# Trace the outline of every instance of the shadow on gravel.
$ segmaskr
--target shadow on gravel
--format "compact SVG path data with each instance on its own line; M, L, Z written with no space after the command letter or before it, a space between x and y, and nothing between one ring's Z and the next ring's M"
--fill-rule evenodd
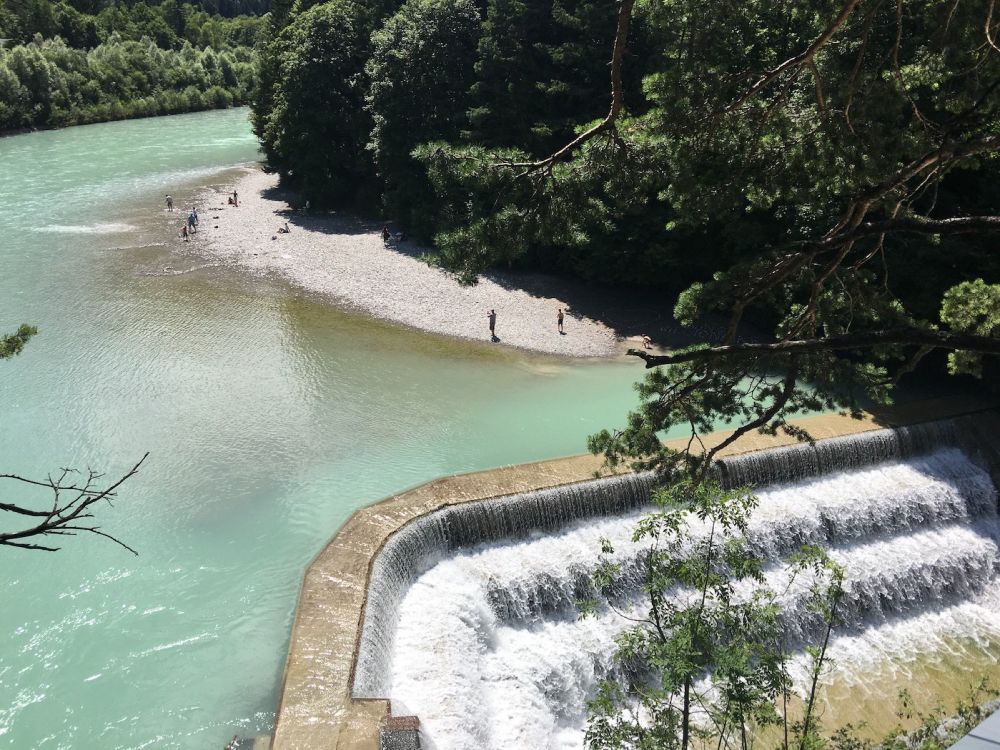
M573 317L585 317L600 322L616 331L621 337L637 339L635 347L640 349L642 335L648 335L656 346L671 348L687 346L696 343L719 342L725 330L725 320L720 316L707 317L690 328L681 327L672 314L676 294L651 288L623 286L600 286L577 280L537 273L490 272L482 275L506 289L523 291L532 296L558 299L564 303L568 315L565 326L567 335L572 335ZM553 327L557 310L553 309Z
M578 280L539 273L507 272L493 271L482 275L507 290L522 290L533 297L554 298L551 325L555 326L556 307L563 306L567 311L566 335L573 336L573 317L584 317L600 322L616 331L622 337L635 339L634 347L641 348L641 336L648 335L656 347L676 348L698 343L719 343L725 330L725 319L718 315L706 317L691 328L683 328L675 320L672 312L676 297L675 293L649 288L624 286L606 287ZM408 240L397 240L399 228L390 223L361 219L348 211L326 210L305 210L303 201L292 191L276 185L262 192L265 199L285 203L288 207L277 212L291 227L326 234L362 235L369 234L377 235L387 225L393 237L386 247L399 254L418 259L430 252L428 248ZM744 331L742 337L753 336L752 332Z

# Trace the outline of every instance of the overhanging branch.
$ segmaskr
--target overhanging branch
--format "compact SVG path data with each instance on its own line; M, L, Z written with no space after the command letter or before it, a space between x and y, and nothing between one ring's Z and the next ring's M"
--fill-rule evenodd
M582 133L545 159L529 162L511 162L503 166L525 169L517 176L520 178L537 171L550 169L557 162L565 159L591 139L604 132L612 132L623 107L623 88L622 83L623 63L631 17L635 0L621 0L618 11L616 31L611 62L611 102L608 114L602 121Z
M754 85L724 109L722 114L728 114L739 108L761 91L784 72L812 64L815 56L819 51L837 32L844 25L861 0L848 0L837 15L820 35L810 45L807 49L763 74ZM818 85L819 80L818 73L816 80Z
M912 345L933 348L970 351L987 354L1000 354L1000 338L987 336L914 328L903 328L852 334L846 334L814 339L780 341L771 343L750 343L690 349L663 355L655 355L643 350L629 349L627 354L644 360L647 368L680 363L734 357L767 356L783 354L805 354L829 351L872 348L882 346Z
M70 536L83 532L105 537L135 554L139 554L133 548L114 536L101 530L94 522L93 505L103 500L110 502L115 498L118 488L137 473L148 456L147 452L128 472L111 484L102 489L98 483L102 475L91 470L83 481L75 483L65 481L68 476L77 472L65 468L57 478L49 477L48 481L31 480L17 475L0 475L0 479L5 479L30 486L46 488L52 492L51 503L46 510L37 510L18 503L0 503L0 511L32 518L34 525L11 531L0 531L0 546L7 546L44 551L57 551L59 547L37 543L39 537Z
M987 231L1000 231L1000 216L979 216L957 217L938 220L915 216L913 217L861 223L851 234L849 238L854 239L872 235L895 232L931 234L954 234Z

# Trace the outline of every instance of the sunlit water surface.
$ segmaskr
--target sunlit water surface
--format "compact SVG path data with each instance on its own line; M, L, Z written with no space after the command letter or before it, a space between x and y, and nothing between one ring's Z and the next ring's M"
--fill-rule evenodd
M300 578L308 561L355 508L442 474L582 452L587 433L621 421L640 370L625 363L572 363L445 341L346 315L277 282L253 279L208 263L175 237L179 216L165 214L162 197L168 192L183 206L200 185L225 181L224 170L259 158L244 109L73 128L0 139L0 332L30 321L41 331L19 358L0 363L0 471L40 477L60 467L97 467L113 478L149 450L145 469L123 487L115 507L99 508L102 527L140 551L139 557L97 537L65 538L58 554L0 548L0 748L221 748L233 734L249 735L270 730ZM14 485L3 482L3 500L16 498Z

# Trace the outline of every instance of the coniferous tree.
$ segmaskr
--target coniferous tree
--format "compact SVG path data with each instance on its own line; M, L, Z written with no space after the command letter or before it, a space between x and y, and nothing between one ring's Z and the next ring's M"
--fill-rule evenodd
M409 0L373 35L371 56L366 67L368 86L366 105L373 121L368 147L373 155L390 213L403 221L415 234L429 236L434 226L429 221L432 209L427 200L430 190L421 166L410 154L418 145L432 140L457 138L466 124L465 116L479 32L479 14L472 0Z
M351 0L334 0L314 7L293 18L269 49L275 74L270 110L262 115L258 109L257 127L271 162L288 172L312 202L329 204L353 199L359 186L371 179L371 157L363 147L370 129L370 119L363 106L365 89L363 71L372 19L367 9Z

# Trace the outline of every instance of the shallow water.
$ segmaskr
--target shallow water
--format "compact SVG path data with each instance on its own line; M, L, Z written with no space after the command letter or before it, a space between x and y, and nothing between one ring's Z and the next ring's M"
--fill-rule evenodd
M100 468L115 477L149 450L148 465L123 488L114 508L99 509L102 526L140 551L137 558L102 538L66 538L58 554L1 549L0 748L222 748L232 735L267 731L271 725L299 583L305 565L353 509L438 475L581 452L586 434L618 422L635 400L630 383L642 375L638 365L616 363L571 363L433 338L344 314L278 282L254 279L209 263L175 238L180 216L162 210L166 192L182 207L199 185L223 181L222 170L254 161L258 154L243 109L72 128L0 139L0 332L30 321L41 330L19 358L0 363L0 469L37 477L63 466ZM6 500L15 488L0 486Z

